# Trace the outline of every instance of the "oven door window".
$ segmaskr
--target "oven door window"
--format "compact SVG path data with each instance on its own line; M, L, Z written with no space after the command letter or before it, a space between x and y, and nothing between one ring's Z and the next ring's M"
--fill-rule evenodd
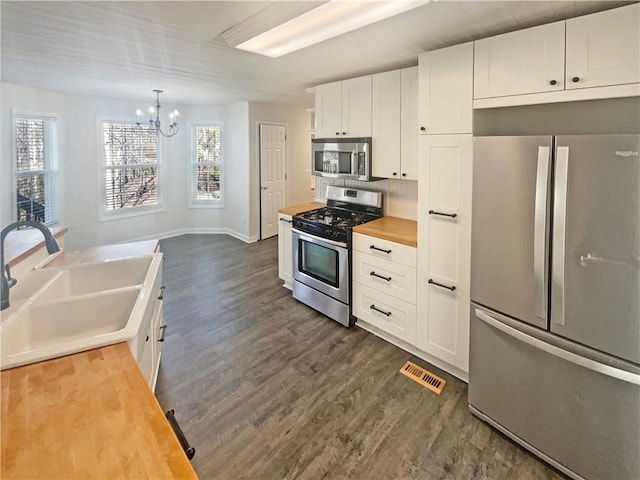
M315 243L300 239L298 269L303 273L332 286L339 288L339 253L337 250L325 247Z

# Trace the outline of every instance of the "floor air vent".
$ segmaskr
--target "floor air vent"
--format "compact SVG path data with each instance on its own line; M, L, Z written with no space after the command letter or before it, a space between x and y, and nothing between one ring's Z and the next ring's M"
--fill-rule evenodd
M400 370L401 373L411 379L439 395L443 390L447 381L429 372L410 361L407 361Z

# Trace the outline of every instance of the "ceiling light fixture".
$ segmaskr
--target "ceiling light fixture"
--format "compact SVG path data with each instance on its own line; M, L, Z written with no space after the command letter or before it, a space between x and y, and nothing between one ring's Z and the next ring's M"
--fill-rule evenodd
M179 116L179 112L175 110L169 114L169 131L165 133L162 129L159 111L160 113L161 106L159 100L159 95L164 91L156 89L152 91L156 93L156 103L155 107L149 107L148 111L150 116L148 122L148 126L150 130L155 130L157 134L159 134L165 137L171 137L178 133L179 129L178 128L177 117ZM139 108L136 112L137 118L137 126L141 127L141 117L143 112ZM155 112L155 118L153 117Z
M237 45L236 48L275 58L374 23L426 4L430 0L394 0L390 1L350 0L332 0L324 4Z

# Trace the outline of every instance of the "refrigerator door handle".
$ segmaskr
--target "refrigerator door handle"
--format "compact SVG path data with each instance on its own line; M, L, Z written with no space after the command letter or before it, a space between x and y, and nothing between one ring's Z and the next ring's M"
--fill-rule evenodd
M560 325L565 325L565 254L566 226L567 192L569 153L569 147L565 146L557 147L555 174L554 209L553 231L552 276L551 286L553 302L551 312L551 322Z
M550 155L550 146L538 146L538 152L536 181L535 202L534 231L534 259L533 264L534 272L534 313L537 318L547 319L547 292L545 287L548 283L546 266L547 262L546 248L547 214L548 207L547 203L549 179Z
M631 384L640 385L640 375L597 362L555 346L533 337L503 323L478 309L474 309L476 318L482 321L488 325L534 348L538 349L567 361L596 372Z

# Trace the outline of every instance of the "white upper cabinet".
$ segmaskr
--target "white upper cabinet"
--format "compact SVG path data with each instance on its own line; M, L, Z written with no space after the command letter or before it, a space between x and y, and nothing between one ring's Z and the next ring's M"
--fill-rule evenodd
M341 135L349 137L369 137L372 135L371 130L372 108L372 76L367 76L350 79L342 82L342 128Z
M443 49L419 54L419 124L420 134L472 133L473 57L473 43L468 43Z
M316 125L315 134L317 138L350 137L371 137L371 122L372 94L371 75L317 86L316 91L316 101L315 105Z
M400 124L401 146L400 157L401 155L401 179L418 180L418 141L419 137L418 114L418 67L409 67L401 70L401 117Z
M417 132L418 114L417 98L418 66L372 75L372 133L373 175L377 177L400 179L417 180L418 136Z
M393 71L372 75L372 150L373 162L372 169L373 175L377 177L394 178L400 178L401 142L401 74L399 69Z
M327 84L316 86L315 99L315 134L317 138L330 138L340 136L342 129L342 82L335 82Z
M562 21L479 40L475 42L474 70L474 98L484 98L560 90L564 89L564 59L565 23Z
M572 19L566 20L566 88L571 89L636 83L640 82L640 3Z
M476 108L608 98L639 95L640 79L640 3L622 7L475 41L474 70L474 95Z

